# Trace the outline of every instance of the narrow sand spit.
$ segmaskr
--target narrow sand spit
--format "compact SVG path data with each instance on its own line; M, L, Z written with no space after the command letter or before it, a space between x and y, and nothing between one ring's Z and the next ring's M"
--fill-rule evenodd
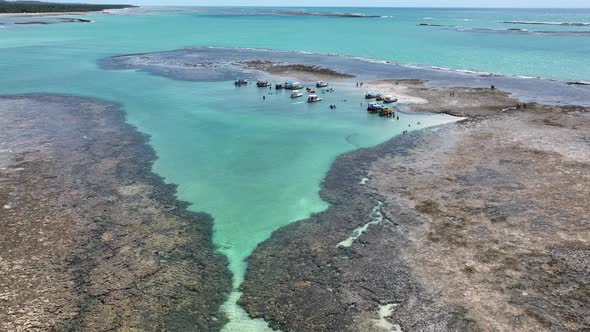
M379 92L385 95L391 95L395 98L397 98L400 104L425 104L429 102L426 99L419 97L412 93L409 86L405 84L399 84L399 82L393 81L388 81L384 80L382 81L378 81L372 82L366 85L367 90L371 90Z

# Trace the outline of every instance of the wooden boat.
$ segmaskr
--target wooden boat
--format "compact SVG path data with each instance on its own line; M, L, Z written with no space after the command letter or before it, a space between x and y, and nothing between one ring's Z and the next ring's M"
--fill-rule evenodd
M390 117L394 116L395 112L395 110L390 108L387 106L383 106L381 111L379 113L380 116L386 117Z
M317 91L311 88L307 87L306 89L307 93L313 94L317 93L315 92Z
M365 99L374 99L380 96L378 93L372 92L367 92L365 95Z
M379 113L382 111L383 105L380 104L376 102L375 102L368 104L367 111L370 113Z
M297 90L293 90L290 96L292 98L298 98L303 96L303 94Z
M391 97L393 96L387 95L383 97L383 103L388 104L393 103L395 103L399 100L396 98Z
M298 90L303 88L303 86L298 82L288 81L290 82L285 82L285 89L294 90Z
M275 88L276 90L285 89L285 85L283 84L275 84Z
M241 86L249 84L248 83L248 81L244 79L239 78L237 79L236 79L234 83L236 87L237 86Z
M256 84L258 88L259 87L269 87L270 85L270 83L268 81L258 80Z
M322 100L323 99L314 94L310 94L308 97L307 102L309 103L313 103L318 102Z

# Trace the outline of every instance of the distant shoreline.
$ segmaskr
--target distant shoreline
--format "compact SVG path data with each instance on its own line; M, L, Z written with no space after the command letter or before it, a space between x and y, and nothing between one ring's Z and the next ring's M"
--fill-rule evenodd
M115 12L125 11L132 8L139 8L137 7L125 7L127 8L106 9L94 11L70 11L48 12L26 13L0 13L0 17L38 17L51 16L74 15L97 14L109 14Z
M82 15L92 13L102 13L106 11L90 11L88 12L54 12L32 13L0 13L0 17L40 17L47 16L68 15Z

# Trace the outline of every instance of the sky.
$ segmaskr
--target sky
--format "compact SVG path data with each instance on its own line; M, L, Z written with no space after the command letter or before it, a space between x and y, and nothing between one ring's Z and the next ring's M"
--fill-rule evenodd
M291 0L89 0L83 1L53 0L53 2L74 2L97 3L120 3L150 6L182 5L189 6L293 6L302 7L315 6L338 7L472 7L529 8L590 8L590 0L562 0L558 1L554 0L299 0L295 1Z

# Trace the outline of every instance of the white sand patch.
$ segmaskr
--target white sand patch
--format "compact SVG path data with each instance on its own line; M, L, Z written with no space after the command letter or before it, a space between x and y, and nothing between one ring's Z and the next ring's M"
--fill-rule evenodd
M132 196L140 194L144 195L148 194L150 190L148 186L142 185L131 185L129 186L122 186L117 189L117 190L121 195L126 196Z
M379 81L367 84L368 90L378 91L386 95L392 95L393 97L398 99L398 103L409 104L425 104L429 102L428 100L411 95L411 92L408 87L402 84L397 84L394 82L390 82Z

